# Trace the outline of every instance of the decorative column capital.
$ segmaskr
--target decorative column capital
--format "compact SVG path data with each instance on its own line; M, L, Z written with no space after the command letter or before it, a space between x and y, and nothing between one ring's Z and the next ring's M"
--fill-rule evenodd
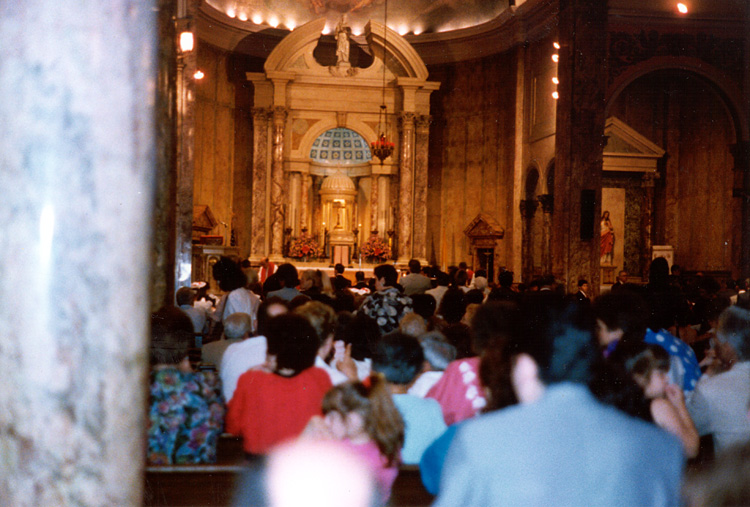
M540 202L535 199L520 200L520 209L522 217L525 219L533 218L534 214Z
M399 124L402 129L409 129L414 127L415 120L417 116L414 112L401 112L399 116Z
M269 117L269 109L262 107L256 107L252 109L252 113L253 121L257 123L267 121Z
M275 124L281 124L286 121L289 114L289 109L285 107L281 106L277 106L272 108L273 119Z
M430 124L432 123L432 117L429 115L416 115L416 127L418 132L424 133L429 131Z
M538 196L538 202L541 204L543 213L547 214L551 214L553 212L554 204L554 198L552 194L543 194Z

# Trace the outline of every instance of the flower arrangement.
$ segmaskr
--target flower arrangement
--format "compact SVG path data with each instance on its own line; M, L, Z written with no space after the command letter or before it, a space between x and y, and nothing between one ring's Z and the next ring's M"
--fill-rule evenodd
M360 251L363 256L372 258L379 260L390 258L391 254L391 248L386 240L376 235L373 235L361 246Z
M319 245L317 239L313 236L303 232L299 237L292 239L289 248L289 256L295 258L302 258L306 257L315 258L322 256L322 250Z

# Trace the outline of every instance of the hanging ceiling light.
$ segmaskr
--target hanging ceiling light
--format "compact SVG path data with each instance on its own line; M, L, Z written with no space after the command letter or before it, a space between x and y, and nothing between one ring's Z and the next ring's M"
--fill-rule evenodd
M387 108L385 100L386 82L387 35L387 0L384 3L384 23L383 46L383 74L382 97L382 101L379 112L378 119L378 124L381 129L377 140L371 143L371 147L372 155L380 160L381 163L393 153L395 147L394 143L389 140L387 134Z

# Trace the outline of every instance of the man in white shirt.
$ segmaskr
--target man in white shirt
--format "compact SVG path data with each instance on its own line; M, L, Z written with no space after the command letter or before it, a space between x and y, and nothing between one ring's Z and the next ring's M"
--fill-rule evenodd
M715 361L697 383L695 390L687 405L690 414L700 435L713 434L715 452L720 453L732 445L750 440L750 421L748 417L748 405L750 401L750 311L736 306L731 306L721 314L714 341Z

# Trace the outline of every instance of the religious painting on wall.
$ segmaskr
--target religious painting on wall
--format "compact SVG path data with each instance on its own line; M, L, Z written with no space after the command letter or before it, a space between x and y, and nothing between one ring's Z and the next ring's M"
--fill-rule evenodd
M624 261L624 250L625 188L602 188L602 202L600 222L600 265L619 269L623 269Z

